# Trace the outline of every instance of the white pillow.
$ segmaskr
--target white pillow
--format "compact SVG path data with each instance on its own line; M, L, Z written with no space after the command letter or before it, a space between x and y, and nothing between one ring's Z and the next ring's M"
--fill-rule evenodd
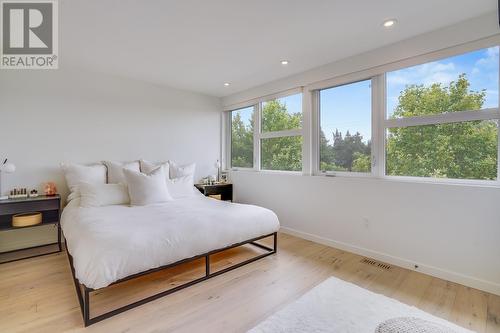
M123 184L100 184L80 183L79 187L80 191L80 207L96 207L112 205L120 205L129 204L130 202L127 186Z
M159 167L151 172L150 174L146 174L126 169L123 169L124 174L127 182L131 205L140 206L165 202L173 200L167 189L163 167Z
M196 164L194 163L189 164L185 165L179 165L175 162L171 161L169 161L170 168L170 172L169 174L171 179L187 176L190 176L194 178Z
M115 184L120 183L125 184L126 182L125 177L123 173L123 168L130 170L140 172L140 168L139 161L126 162L103 161L103 163L107 169L107 183L111 184Z
M63 171L66 181L68 187L70 191L70 195L68 197L68 201L69 201L79 196L79 184L83 182L93 184L106 184L106 167L101 164L97 164L88 166L75 164L67 164L61 163L61 167Z
M140 160L140 171L147 174L151 173L153 170L161 166L163 166L163 170L165 174L168 180L170 167L169 162L165 162L155 163L143 160Z
M173 179L166 179L167 184L167 188L171 196L175 199L187 197L192 197L196 195L196 190L193 183L193 178L190 176L186 176Z

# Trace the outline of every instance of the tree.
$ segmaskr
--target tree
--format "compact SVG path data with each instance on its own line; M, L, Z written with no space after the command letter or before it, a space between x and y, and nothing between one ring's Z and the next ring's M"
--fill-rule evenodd
M253 120L250 120L249 126L245 125L241 118L240 112L235 112L232 116L231 151L231 155L232 159L231 164L236 167L242 167L251 168L253 165Z
M363 136L358 132L352 136L348 130L344 137L338 129L332 134L332 145L329 144L322 130L320 132L320 166L322 171L342 171L369 172L371 169L371 163L370 161L371 145L369 140L366 144L363 140Z
M281 170L298 171L302 170L302 136L286 136L288 137L271 138L262 140L261 149L261 165L263 169L272 170ZM273 100L263 104L262 115L262 132L266 132L279 131L300 128L302 117L302 113L288 113L286 104L278 100Z
M387 144L387 155L386 162L387 174L392 175L419 176L424 177L442 177L464 179L495 179L497 171L497 121L470 121L465 122L396 128L389 129ZM393 118L410 117L481 109L485 98L485 92L476 92L468 90L470 85L465 74L461 74L457 81L451 82L447 87L437 83L427 87L420 85L411 85L406 87L399 97L399 102L393 114Z

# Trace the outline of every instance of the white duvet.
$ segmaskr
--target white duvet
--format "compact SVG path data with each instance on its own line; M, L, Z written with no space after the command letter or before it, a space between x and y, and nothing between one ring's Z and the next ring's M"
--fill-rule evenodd
M130 207L121 205L86 208L79 207L78 199L72 200L63 211L61 222L69 253L73 256L76 278L87 287L95 289L101 288L127 276L172 263L187 258L278 231L279 225L277 216L270 210L256 206L232 203L216 200L197 195L191 198L180 199L162 204Z

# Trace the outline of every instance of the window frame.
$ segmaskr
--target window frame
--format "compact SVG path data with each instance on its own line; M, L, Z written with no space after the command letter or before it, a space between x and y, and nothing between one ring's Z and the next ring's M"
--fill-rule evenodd
M276 94L270 95L250 101L244 104L240 104L237 108L233 108L223 113L223 122L227 128L223 133L225 133L225 162L223 159L224 169L236 171L240 170L245 171L253 171L277 173L302 174L304 167L300 171L280 170L272 170L262 169L261 164L261 140L264 139L298 136L302 137L302 165L304 165L304 103L304 96L302 87L298 88L292 89ZM303 119L301 128L297 129L285 130L278 131L262 132L262 107L263 103L273 100L297 94L301 94L302 106L301 110ZM232 167L232 137L232 112L254 106L254 114L253 119L254 123L253 142L253 168Z
M255 123L256 105L246 105L233 110L223 113L223 123L225 123L226 130L225 150L225 156L222 160L223 169L226 170L247 170L247 171L255 169L255 131L256 133ZM253 142L253 164L253 168L243 167L233 167L232 164L232 113L250 107L254 107L253 116L254 125Z
M313 119L314 119L312 132L313 138L313 167L312 174L317 176L371 178L383 179L394 181L455 184L490 186L500 186L500 126L498 127L497 164L497 180L471 179L444 178L386 175L386 133L388 128L440 124L481 120L500 120L500 105L496 108L488 108L424 116L389 119L386 108L386 74L389 72L444 59L455 56L491 47L500 46L500 42L473 43L466 46L462 46L435 52L431 54L416 57L371 69L348 74L309 85L307 89L311 93L313 101L312 106ZM370 79L372 80L372 130L371 153L372 165L370 173L366 173L339 171L320 171L319 139L320 131L320 110L319 91L326 89L350 84ZM499 95L500 93L500 70L499 72Z
M225 170L259 171L263 173L298 174L314 176L368 178L387 181L480 186L500 188L500 126L498 127L497 180L441 178L386 175L386 133L388 128L481 120L496 120L500 122L500 105L496 108L445 113L436 115L388 119L386 107L386 73L459 55L491 47L500 47L500 37L494 36L423 54L410 56L399 60L324 79L295 88L269 95L226 106L222 115L223 120L222 133L222 159ZM362 81L368 79L372 80L372 107L371 126L372 130L371 153L372 165L370 173L331 171L321 172L320 167L319 140L320 132L319 94L320 90ZM302 136L302 172L273 170L261 170L260 152L261 138L280 137L281 134L286 135L296 134ZM254 113L254 151L254 168L231 168L231 137L231 117L226 116L232 111L253 105L259 111ZM284 131L261 133L261 103L273 99L295 94L302 92L302 111L303 121L301 130ZM500 72L499 74L499 94L500 92Z
M376 77L369 77L367 78L361 78L356 80L327 87L321 88L315 90L316 97L315 109L313 109L317 114L317 122L316 126L318 127L317 134L318 138L316 139L317 143L315 148L318 160L316 164L318 170L314 170L314 174L332 176L355 177L372 177L376 166L374 162L376 158L373 151L373 145L377 130L374 126L373 116L374 104L374 100L377 96L374 96L374 83L376 86ZM371 166L370 172L342 171L322 171L321 167L319 138L321 130L321 106L320 108L321 101L320 94L322 90L345 86L357 83L370 80L371 88L371 106L370 115L371 135L370 139L372 145L370 154Z

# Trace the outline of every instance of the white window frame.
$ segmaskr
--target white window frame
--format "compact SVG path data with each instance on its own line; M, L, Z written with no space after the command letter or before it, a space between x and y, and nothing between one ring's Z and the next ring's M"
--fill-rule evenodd
M240 170L247 171L257 171L273 173L279 173L302 174L304 167L304 109L304 100L303 88L299 87L281 92L276 94L269 95L243 103L238 104L236 108L232 108L223 113L223 124L225 124L223 131L225 135L224 142L225 147L223 163L225 170L231 170L236 171ZM278 170L267 170L261 168L261 140L264 139L285 137L289 136L301 136L303 140L302 153L302 170L298 171ZM262 132L262 104L269 101L297 94L301 94L303 107L302 108L302 114L303 120L300 128L296 129L267 132ZM231 115L233 111L237 111L247 107L253 107L254 107L253 150L253 168L234 167L231 165L232 159L231 155L232 147L231 139L232 127L232 119Z
M373 111L376 109L376 97L374 91L374 85L378 84L376 77L366 77L360 79L322 88L316 89L313 92L315 100L313 111L316 115L316 122L315 126L317 129L315 135L317 136L315 149L317 160L314 171L314 175L338 176L351 177L371 177L378 172L374 172L374 168L378 168L378 165L374 162L378 159L374 154L374 149L373 145L376 140L377 134L376 122ZM370 81L371 87L371 135L370 139L372 144L371 151L371 172L339 171L322 171L320 168L321 163L320 158L320 147L319 140L321 125L320 94L321 90L324 90L348 85L358 83L364 81Z
M434 61L438 61L449 57L490 47L500 46L500 37L494 36L433 52L407 58L394 62L366 69L313 83L300 87L226 106L222 115L222 161L226 170L239 170L258 171L266 173L285 173L318 176L328 176L374 178L389 181L427 183L437 183L465 185L500 187L500 127L498 137L497 180L463 179L402 176L391 176L385 174L386 150L386 132L388 128L481 120L500 119L500 107L487 109L445 113L436 115L417 117L393 119L387 119L386 108L386 73ZM319 90L366 80L372 79L372 125L371 152L372 164L371 173L343 172L320 172L319 135L320 126L319 107ZM261 170L260 149L262 138L279 137L292 135L302 135L303 140L302 155L302 173L294 171ZM237 110L252 105L258 109L254 114L254 168L230 168L231 158L231 119L229 111ZM302 128L297 130L261 133L261 103L270 100L295 94L302 92L302 109L303 117Z
M256 121L256 116L258 105L247 105L222 113L222 122L223 124L222 129L224 136L224 149L222 153L222 166L223 170L244 170L248 171L255 170L255 159L256 153L255 149L256 145L255 143ZM254 123L253 134L253 168L241 167L236 167L232 166L232 113L249 107L254 107L253 119Z
M341 177L376 178L394 181L402 181L432 183L444 183L489 186L500 186L500 127L498 135L497 180L466 179L400 176L386 175L386 132L388 128L450 123L480 120L500 120L500 108L487 108L479 110L452 112L434 115L393 119L388 119L386 109L386 73L393 71L447 58L458 55L490 47L500 46L500 41L496 39L488 39L448 49L386 65L354 73L348 74L309 85L305 88L311 95L312 120L312 174L319 176L337 176ZM320 129L320 116L319 91L326 89L350 84L370 79L372 83L372 124L371 153L372 167L370 173L366 173L339 171L320 171L319 139Z

